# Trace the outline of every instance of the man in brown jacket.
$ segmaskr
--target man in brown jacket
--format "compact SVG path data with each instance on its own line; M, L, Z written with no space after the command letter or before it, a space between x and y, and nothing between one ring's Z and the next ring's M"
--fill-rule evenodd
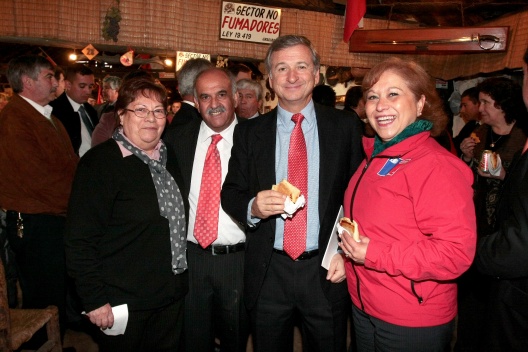
M44 57L29 55L12 59L8 66L7 77L15 94L0 114L0 207L6 210L8 239L16 255L20 283L23 293L23 308L43 308L49 305L55 305L59 308L61 324L65 321L64 317L65 295L65 270L63 236L66 211L72 182L78 159L72 148L68 135L61 122L51 115L52 109L48 104L54 97L58 85L52 66Z

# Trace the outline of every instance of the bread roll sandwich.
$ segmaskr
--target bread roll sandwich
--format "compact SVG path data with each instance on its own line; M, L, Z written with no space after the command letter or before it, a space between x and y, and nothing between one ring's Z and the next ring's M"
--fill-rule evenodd
M296 203L299 196L300 196L301 192L298 188L294 186L285 179L284 179L279 183L277 184L272 186L272 190L278 191L279 192L285 195L290 197L291 201L294 203Z
M497 169L498 159L498 154L494 152L493 152L490 157L491 169Z
M350 220L348 217L344 217L340 219L340 221L339 225L345 229L353 238L356 242L360 242L359 233L357 228L357 224L354 220Z
M476 143L478 143L476 144L480 143L480 139L479 138L476 134L476 132L475 134L474 132L470 134L470 138Z

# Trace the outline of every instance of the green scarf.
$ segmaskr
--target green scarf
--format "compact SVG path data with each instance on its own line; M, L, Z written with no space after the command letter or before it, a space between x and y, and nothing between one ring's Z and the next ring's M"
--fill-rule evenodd
M374 149L371 158L377 155L388 148L406 139L419 133L426 131L431 130L433 124L429 121L421 119L416 121L408 126L401 132L388 142L384 142L380 139L378 135L375 136Z

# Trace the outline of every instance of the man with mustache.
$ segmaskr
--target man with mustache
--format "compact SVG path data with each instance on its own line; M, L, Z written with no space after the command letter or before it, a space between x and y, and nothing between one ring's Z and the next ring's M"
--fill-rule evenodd
M34 55L16 57L10 61L7 72L9 82L15 94L0 114L0 189L0 207L7 210L7 231L9 242L16 255L20 283L23 293L23 308L44 308L50 305L56 305L59 309L61 328L64 333L65 281L66 274L65 269L63 235L66 211L73 179L78 160L69 141L68 135L62 124L52 113L52 107L48 104L53 99L58 83L54 75L54 68L44 57Z
M176 129L168 129L164 141L175 150L186 188L181 190L184 197L188 197L190 209L187 237L187 250L189 273L189 290L185 304L185 342L187 351L204 352L213 351L215 335L219 337L222 351L246 351L249 326L242 296L243 288L243 272L245 252L245 233L241 226L230 218L220 206L220 194L221 186L226 175L233 142L233 131L238 122L234 113L238 102L236 83L233 76L226 71L216 68L210 68L199 73L194 82L194 99L202 118L192 120Z

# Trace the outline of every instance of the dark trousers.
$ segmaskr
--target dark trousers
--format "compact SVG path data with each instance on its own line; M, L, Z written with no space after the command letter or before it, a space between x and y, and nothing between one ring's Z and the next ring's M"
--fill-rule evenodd
M406 327L388 323L376 318L370 316L354 306L353 309L353 322L356 334L357 352L446 352L450 351L450 343L452 338L455 325L454 319L449 323L437 326L429 327Z
M100 352L132 351L137 352L172 352L179 351L183 328L183 307L184 299L182 298L167 306L158 309L139 311L129 311L129 316L126 329L124 335L109 336L98 330L94 337L99 346ZM148 284L148 278L146 278L146 284Z
M244 252L215 255L202 249L196 245L189 244L187 250L189 273L189 291L185 299L185 342L186 350L190 352L209 352L214 350L215 335L220 338L221 351L226 352L245 352L249 333L249 318L244 304L243 296Z
M295 261L281 254L273 253L270 265L256 304L250 311L254 348L256 352L291 352L293 348L293 332L296 314L300 319L303 351L342 352L346 351L347 320L351 300L348 296L337 302L329 302L321 289L319 261L317 256L307 260Z
M61 325L61 331L64 332L65 322L65 301L66 293L65 280L66 276L63 232L64 234L65 218L60 216L37 214L22 214L24 228L22 239L17 234L17 219L18 213L8 210L6 221L9 242L15 254L15 260L19 275L19 280L23 295L23 308L44 308L50 305L56 305L59 310L59 318Z

